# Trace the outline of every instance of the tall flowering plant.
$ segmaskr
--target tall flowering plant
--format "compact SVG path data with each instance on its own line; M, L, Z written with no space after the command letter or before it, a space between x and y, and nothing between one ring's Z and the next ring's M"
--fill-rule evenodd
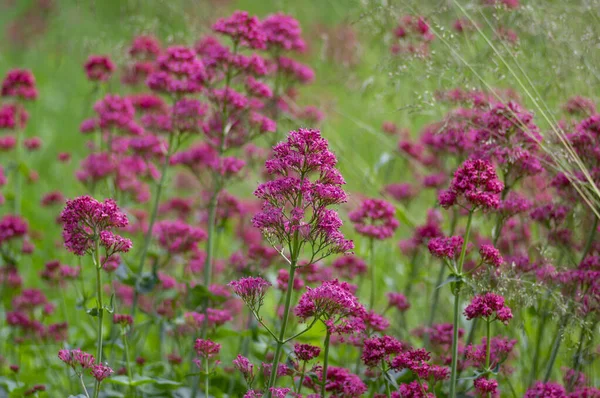
M88 314L97 317L98 321L97 330L97 353L95 358L98 366L91 368L96 381L94 392L94 398L98 397L100 390L100 382L112 372L102 364L103 352L103 328L104 312L114 312L114 307L109 307L104 304L103 297L102 268L114 254L128 252L133 245L130 240L115 234L113 230L126 227L128 223L128 218L118 207L115 201L111 199L100 202L89 196L83 196L68 201L60 217L63 224L63 236L65 247L71 252L79 256L91 255L96 272L96 307L88 310ZM103 250L104 256L100 257ZM66 363L71 363L63 358Z
M276 347L272 365L273 370L277 369L284 344L288 341L286 335L296 272L298 268L312 264L332 254L346 253L353 249L353 242L346 239L340 231L342 222L335 210L329 209L333 205L344 203L348 198L342 187L346 183L336 168L337 160L334 154L329 150L327 140L322 137L319 130L301 129L289 133L287 140L273 147L273 156L265 164L266 170L274 179L259 185L254 195L263 201L262 210L253 217L252 222L255 227L259 228L267 240L276 248L287 263L289 275L279 333L273 335L276 341ZM267 386L268 390L276 385L277 371L272 371ZM300 261L301 257L306 257L308 261L301 266Z

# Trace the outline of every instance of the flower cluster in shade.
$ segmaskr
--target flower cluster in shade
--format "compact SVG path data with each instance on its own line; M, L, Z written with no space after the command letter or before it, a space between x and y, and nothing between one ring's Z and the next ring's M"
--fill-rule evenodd
M91 375L99 382L101 382L108 377L114 372L112 368L104 364L96 364L94 356L79 349L70 350L66 349L61 349L58 354L58 358L74 370L78 374L82 374L85 370L89 370Z
M231 282L227 285L231 287L235 294L239 296L249 308L251 311L258 312L264 301L264 297L268 288L271 286L271 283L259 277L249 277L243 278Z
M100 202L89 196L81 196L67 202L65 207L61 214L61 221L63 225L63 234L64 244L67 249L77 255L81 256L94 250L94 246L96 242L105 248L108 257L115 253L129 251L132 245L131 241L113 233L113 229L126 227L128 223L128 218L118 207L115 201L111 199Z
M471 303L465 308L464 313L467 319L481 318L485 318L491 321L498 320L505 324L507 324L513 316L510 308L506 306L504 297L493 293L484 293L486 294L476 296L472 299Z
M345 181L335 167L337 162L335 155L329 151L327 140L322 137L319 130L307 129L300 129L289 133L287 141L280 143L273 148L273 157L266 162L266 171L276 179L259 185L253 194L263 201L262 210L252 218L253 225L261 230L266 237L276 244L286 247L296 239L302 247L308 242L312 249L312 257L318 259L333 253L345 253L353 249L353 242L344 238L340 230L342 223L337 212L328 208L332 205L343 203L348 199L342 187ZM311 181L311 175L316 178Z
M484 210L499 208L500 202L500 198L499 194L503 191L504 185L498 178L494 166L487 160L478 159L476 160L467 160L459 167L455 173L449 189L440 193L439 197L439 201L442 207L448 208L454 205L458 205L470 209L480 208Z
M35 78L31 72L31 71L24 69L13 69L8 72L3 81L0 90L0 95L3 97L13 97L16 99L29 100L33 100L37 99L38 93Z
M327 326L331 332L341 332L351 321L353 317L361 317L365 315L366 310L352 291L351 285L345 282L339 282L337 279L332 281L326 281L316 288L307 287L307 291L301 295L298 305L294 309L294 314L299 318L304 321L310 318L321 319ZM339 321L343 321L340 326Z
M381 199L365 199L357 209L349 213L349 217L358 233L364 236L374 239L383 240L392 237L399 224L398 220L395 217L395 209L392 204Z

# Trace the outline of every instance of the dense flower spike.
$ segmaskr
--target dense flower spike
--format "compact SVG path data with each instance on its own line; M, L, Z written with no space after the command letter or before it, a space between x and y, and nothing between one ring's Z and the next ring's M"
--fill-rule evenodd
M258 312L263 303L266 291L271 285L271 283L259 277L249 277L234 281L233 281L228 284L233 290L248 306L252 310Z
M230 37L236 45L238 44L256 49L264 49L266 46L266 37L265 32L261 29L260 22L256 16L249 16L247 12L243 11L236 11L229 17L220 19L211 27L214 31Z
M31 71L24 69L15 69L8 72L3 81L0 93L1 97L15 97L16 99L31 100L35 100L38 95L35 79Z
M381 199L367 199L361 203L360 207L349 213L349 218L354 224L355 228L359 234L375 239L383 240L392 236L399 225L398 221L395 217L395 209L393 205Z
M478 208L487 209L494 209L498 208L500 201L499 195L504 188L503 184L498 178L493 166L489 161L479 159L477 160L467 160L455 173L449 189L441 193L439 197L440 204L446 208L450 207L456 204L472 209Z
M450 237L441 237L435 238L430 240L428 244L428 248L431 254L437 257L441 258L452 259L456 259L460 255L461 249L463 245L463 238L460 236L454 236Z
M302 361L309 361L313 359L318 357L320 353L320 348L316 346L313 346L309 344L295 344L294 348L294 352L297 358Z
M298 21L291 16L280 13L267 16L261 23L261 28L266 37L267 46L270 48L275 48L290 51L296 51L301 52L305 50L306 45L302 37L302 31L298 22Z
M354 247L352 241L346 240L339 230L343 224L336 212L326 207L345 202L348 197L341 187L345 182L335 167L337 160L334 154L329 151L327 141L323 138L318 130L302 129L290 132L286 142L282 142L273 148L274 156L264 164L268 172L278 177L274 180L259 185L254 194L263 201L263 210L252 218L253 225L261 230L266 237L285 247L298 235L302 241L311 243L313 259L318 259L333 253L346 253ZM318 175L316 182L311 182L309 178L313 173Z
M305 293L301 296L298 306L294 309L296 316L303 320L313 317L334 322L349 315L360 315L365 311L363 306L353 294L350 287L347 283L335 280L324 282L318 287L313 289L309 287Z
M466 307L464 312L467 318L470 319L481 317L490 319L495 313L495 318L506 324L513 318L510 308L505 305L503 297L492 293L487 293L480 296L475 296L469 305Z
M197 227L193 227L179 220L171 221L166 220L157 223L155 227L155 232L158 238L158 242L162 248L172 254L180 254L190 252L197 246L199 242L204 241L207 237L206 232L202 229Z
M106 56L96 55L91 55L84 64L84 68L87 76L90 81L104 81L108 80L111 76L115 69L115 65L110 58Z
M93 249L94 241L101 239L101 232L110 232L114 228L122 228L128 226L128 219L126 215L120 211L115 201L111 199L107 199L102 203L88 196L82 196L72 200L68 200L65 208L61 214L61 220L63 223L63 237L66 248L75 254L81 256ZM110 240L122 238L112 235ZM110 242L105 241L106 237L101 241L105 245ZM120 241L121 245L125 242Z
M157 60L157 70L149 75L147 81L147 85L153 90L181 95L195 93L202 91L205 78L205 69L203 64L192 49L181 46L174 46L166 49L164 53L159 56Z

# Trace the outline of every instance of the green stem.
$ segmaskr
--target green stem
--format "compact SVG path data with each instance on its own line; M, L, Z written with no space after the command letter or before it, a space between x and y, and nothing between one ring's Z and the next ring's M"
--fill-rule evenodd
M85 393L86 398L90 398L86 387L83 378L83 373L79 372L81 373L78 373L79 378L81 385L83 389L84 395Z
M209 374L210 376L209 367L209 361L208 357L206 357L205 364L206 370L205 389L205 398L209 398Z
M324 346L325 344L324 358L324 362L322 372L322 381L320 397L325 397L325 391L327 383L327 379L328 361L330 341L331 333L328 327L327 329L326 336Z
M488 317L488 319L486 319L486 350L485 367L486 373L487 371L489 375L490 369L490 363L491 341L491 321ZM487 393L487 398L490 398L490 393Z
M122 336L124 347L126 360L126 364L129 383L130 388L130 392L134 397L137 396L136 390L132 384L133 380L131 368L131 363L128 342L127 337L127 333L124 329L122 332Z
M391 391L388 379L387 369L386 371L385 367L385 360L382 360L382 369L385 387L386 389L386 396L387 398L391 398Z
M98 321L97 347L96 364L102 364L103 342L103 315L104 309L103 305L102 282L102 271L100 259L100 254L99 239L96 238L94 255L94 259L96 270L96 280L97 300L98 308L97 306L98 315L97 313ZM100 389L100 382L96 380L94 392L94 398L98 397Z
M376 281L375 279L376 273L374 261L374 240L372 237L369 242L369 260L370 264L369 264L371 283L371 287L369 303L369 309L372 310L374 306L375 300Z
M295 276L297 259L297 255L294 255L291 260L288 284L287 289L284 307L284 312L278 341L276 343L275 357L274 355L269 381L267 387L267 393L269 398L272 396L270 388L275 386L277 375L277 371L281 353L285 337L291 304L291 299L293 291L293 285Z
M452 358L451 365L450 398L456 398L457 369L458 349L458 332L459 310L460 304L459 291L457 290L454 296L454 306L453 329Z
M296 392L297 395L300 396L301 391L304 379L305 372L306 368L306 361L303 361L303 364L301 374Z
M435 315L437 308L439 300L440 294L441 289L438 287L442 284L445 273L446 267L444 263L442 263L438 275L434 289L434 295L432 300L432 304L430 310L430 316L428 324L431 328L435 319Z
M218 196L220 191L216 188L216 190L211 197L209 204L208 229L207 234L208 234L206 250L206 257L204 267L204 287L209 288L212 276L212 261L214 254L215 227ZM203 322L202 331L202 337L205 339L208 327L208 317L205 315L205 322ZM204 302L203 307L203 311L205 314L209 303L208 298Z
M14 204L14 214L19 215L21 214L22 179L21 170L22 152L22 148L23 144L22 135L24 134L23 130L19 128L16 132L16 156L15 179ZM17 114L17 119L21 118ZM18 112L22 112L19 109Z
M456 387L458 376L457 368L458 356L459 321L460 299L460 290L462 281L458 280L456 283L454 294L455 298L454 303L453 332L452 353L450 392L450 398L456 398ZM472 224L473 210L470 210L468 217L465 233L457 270L459 279L462 276L462 272Z
M560 325L558 326L549 360L548 361L548 365L546 373L544 379L544 383L547 383L551 376L553 368L562 340L562 336L565 328L568 322L569 316L564 316L564 317Z
M545 328L549 316L547 312L547 304L542 309L542 316L538 326L536 337L536 345L534 353L533 361L532 370L529 382L529 385L532 385L537 378L539 362L541 347L543 339L543 334L546 329ZM550 294L548 293L544 302L546 302Z
M416 276L417 272L416 260L419 252L418 248L413 255L411 259L410 266L411 268L410 273L408 277L407 283L405 287L404 294L407 299L411 299L410 298L414 284L414 280Z
M155 193L152 210L148 227L145 235L139 262L136 272L136 280L138 280L142 274L149 247L152 237L153 228L157 217L161 194L166 181L167 169L169 165L171 156L174 152L173 148L174 142L174 134L170 134L168 152L165 158L165 160L161 168L161 176ZM132 316L134 316L136 311L139 295L138 289L136 287L134 294L131 312Z

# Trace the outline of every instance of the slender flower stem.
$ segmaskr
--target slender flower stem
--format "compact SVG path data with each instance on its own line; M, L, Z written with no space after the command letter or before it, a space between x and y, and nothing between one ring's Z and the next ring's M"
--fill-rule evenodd
M21 214L22 178L21 171L22 154L23 152L22 148L23 144L22 136L24 133L23 129L18 129L16 133L16 148L15 175L14 205L14 214L19 215Z
M487 335L486 344L486 349L485 368L486 372L490 372L490 363L491 341L491 321L488 317L488 319L486 319L486 337ZM487 396L487 398L490 398L490 394L488 391Z
M206 373L205 376L206 376L205 383L205 398L209 398L209 381L210 377L209 366L209 362L208 355L205 360Z
M301 391L304 379L304 378L306 367L307 362L303 360L303 364L301 374L297 388L296 393L299 397L301 392Z
M562 340L563 333L566 326L570 317L567 314L557 328L552 349L550 356L548 360L548 366L545 375L544 379L544 383L548 382L551 376L553 368Z
M418 248L413 255L411 259L410 264L411 269L407 281L404 292L405 297L410 300L410 298L414 284L415 283L413 283L417 273L417 269L416 262L419 252Z
M328 327L327 329L326 336L324 344L325 346L324 356L324 360L322 372L322 378L321 391L320 395L321 397L325 397L325 393L327 382L328 359L331 333Z
M129 347L127 337L127 332L123 328L122 333L121 332L124 347L126 362L127 371L128 377L129 382L130 392L135 398L137 395L136 391L132 383L133 381L132 373L131 368L131 362L130 358Z
M439 300L441 288L437 288L442 284L446 269L446 265L442 262L440 268L434 289L434 295L432 300L432 304L430 310L430 316L428 324L429 327L432 327L435 319L435 315L437 308Z
M388 379L387 369L386 371L385 367L385 360L382 360L382 369L385 387L386 389L386 396L387 398L391 398L391 391Z
M370 237L369 244L369 267L370 271L371 287L369 303L369 309L372 310L374 306L375 300L376 281L375 279L376 273L374 261L374 239Z
M211 282L212 274L212 261L214 254L215 227L217 206L218 196L220 191L217 187L211 198L209 204L208 224L206 253L206 257L204 267L204 286L209 287ZM205 313L205 318L202 329L202 338L205 338L208 328L208 318ZM203 312L206 312L209 303L206 299L203 308Z
M462 282L460 280L456 282L454 294L455 298L454 303L453 332L452 354L451 369L450 394L450 398L456 398L456 387L458 376L457 368L458 356L459 321L460 299L460 290ZM462 272L471 229L473 210L469 212L465 233L465 236L463 240L463 244L459 260L457 272L459 277L462 277Z
M293 285L295 276L297 259L297 255L292 256L287 289L284 307L284 312L280 331L279 338L276 344L276 348L271 369L271 372L267 388L268 397L270 398L272 394L270 388L275 386L277 375L277 371L280 359L282 348L285 343L284 341L285 337L291 304L291 299L293 291Z
M89 395L88 391L85 385L83 378L83 373L79 372L81 373L78 373L79 378L80 382L81 385L84 393L87 398L90 398Z
M94 255L94 259L96 270L96 278L97 302L98 320L97 343L97 352L96 359L98 364L102 364L103 342L103 315L104 313L102 287L102 271L100 259L100 254L99 239L96 238ZM98 397L100 389L100 382L96 380L94 392L94 398Z
M536 344L534 354L531 374L529 382L529 385L532 385L537 378L540 354L541 350L541 346L543 341L543 334L546 329L545 327L549 316L547 312L547 304L544 304L542 310L542 316L538 326L536 337ZM544 303L548 300L550 293L547 293Z
M167 171L171 156L174 152L173 146L174 144L174 134L170 134L168 151L161 169L161 176L155 193L152 210L148 227L145 235L139 262L136 272L136 279L139 279L142 273L152 237L153 228L156 221L161 196L166 180ZM136 311L139 295L138 289L135 289L131 311L132 316L134 316Z

